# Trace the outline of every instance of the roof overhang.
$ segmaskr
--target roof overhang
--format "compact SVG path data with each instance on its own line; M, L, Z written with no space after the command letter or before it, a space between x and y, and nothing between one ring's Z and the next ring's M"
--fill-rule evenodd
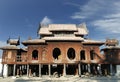
M45 38L41 38L47 41L83 41L84 39L80 37L43 37Z
M120 47L116 47L112 46L114 47L107 47L100 50L120 50Z
M34 39L32 40L27 40L22 42L22 44L27 45L33 45L45 43L45 40L41 39Z
M0 49L5 50L16 50L21 49L14 45L9 45L7 46L0 47Z
M102 45L106 43L104 42L92 40L84 40L82 43L82 44L87 45Z

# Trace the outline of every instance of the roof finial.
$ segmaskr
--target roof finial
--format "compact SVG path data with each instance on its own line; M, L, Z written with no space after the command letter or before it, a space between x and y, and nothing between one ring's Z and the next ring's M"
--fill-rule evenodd
M7 44L9 44L10 39L10 35L9 38L7 40Z

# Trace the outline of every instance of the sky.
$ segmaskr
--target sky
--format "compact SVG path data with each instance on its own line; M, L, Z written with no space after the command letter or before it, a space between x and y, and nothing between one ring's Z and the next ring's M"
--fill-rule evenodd
M12 38L17 38L20 36L21 41L27 40L29 38L27 37L38 38L37 33L38 28L40 23L51 24L51 23L56 24L77 24L86 23L87 29L88 27L89 33L88 38L95 40L104 41L107 39L105 38L115 38L119 40L120 42L120 36L119 38L120 32L120 0L0 0L0 46L4 46L6 45L6 41L9 37ZM1 50L0 53L1 55Z

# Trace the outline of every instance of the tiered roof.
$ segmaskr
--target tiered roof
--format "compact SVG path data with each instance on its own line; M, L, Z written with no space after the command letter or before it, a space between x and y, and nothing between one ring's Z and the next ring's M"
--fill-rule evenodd
M91 40L83 38L85 37L83 36L88 35L88 30L85 23L77 25L75 24L56 24L42 25L42 26L40 25L38 32L39 35L41 36L40 39L27 40L22 42L24 45L33 44L46 43L48 41L78 41L83 43L84 44L97 44L101 45L104 43L100 41ZM59 33L65 33L66 31L67 33L62 35L62 34ZM57 32L58 34L58 35L54 33ZM69 33L70 31L70 35Z
M51 35L53 31L58 31L56 32L61 31L69 31L67 32L72 31L75 33L73 34L80 35L87 35L88 33L88 31L86 27L85 23L79 25L73 24L50 24L46 26L40 26L38 32L38 34L42 35L46 35L47 34Z

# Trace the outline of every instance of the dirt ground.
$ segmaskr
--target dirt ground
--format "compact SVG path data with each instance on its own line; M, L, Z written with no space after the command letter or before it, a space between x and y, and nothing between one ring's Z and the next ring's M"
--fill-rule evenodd
M23 76L25 77L17 77L19 78L13 77L9 77L5 78L1 77L0 80L0 82L120 82L120 77L113 76L115 77L112 76L111 78L111 76L103 77L98 76L100 77L85 77L71 76L61 77L57 78L45 76L41 77L28 77L30 78Z

